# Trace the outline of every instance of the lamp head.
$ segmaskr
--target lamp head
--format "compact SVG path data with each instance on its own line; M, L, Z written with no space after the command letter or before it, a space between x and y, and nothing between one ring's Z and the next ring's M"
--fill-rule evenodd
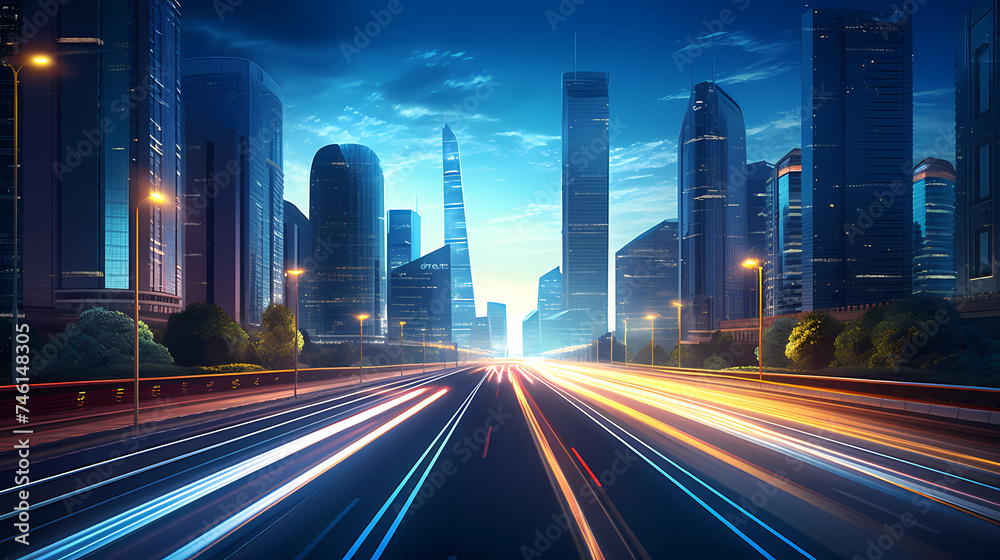
M47 66L51 62L49 58L45 56L36 56L32 58L31 62L36 65L43 66Z
M369 318L370 316L367 314L361 314L356 316L359 321L363 321Z
M672 306L679 308L682 308L683 306L682 302L678 301L674 301L673 303L672 301Z
M158 192L153 192L149 195L149 199L154 201L158 203L163 201L164 199L163 195Z
M752 259L748 259L741 264L748 269L757 269L760 265L759 261L751 258Z
M646 316L646 319L652 320L656 318L658 316L656 315L651 314Z
M285 273L291 276L298 276L306 272L302 269L292 269L294 270L289 270Z
M407 322L405 321L400 321L399 324L401 327L407 324Z

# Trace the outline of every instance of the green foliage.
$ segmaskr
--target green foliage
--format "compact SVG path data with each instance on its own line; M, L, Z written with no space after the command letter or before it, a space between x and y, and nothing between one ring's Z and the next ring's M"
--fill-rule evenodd
M650 365L650 343L648 343L643 347L630 358L630 363L638 365ZM653 350L653 358L656 366L664 366L669 365L669 354L660 346L657 344Z
M192 303L183 311L170 316L164 342L171 352L178 364L189 366L209 366L256 360L256 356L246 332L218 305L207 303Z
M263 329L259 334L259 338L255 343L256 350L263 366L268 369L288 369L294 367L294 357L295 349L292 341L295 340L300 351L304 344L304 339L301 333L294 331L294 318L291 312L287 307L277 304L271 304L264 313L262 317Z
M133 364L134 321L122 313L96 307L82 313L75 322L68 325L64 333L46 345L42 350L46 370L63 370L88 369L121 364ZM139 362L150 364L173 364L173 359L168 350L154 341L152 332L144 322L139 321Z
M230 364L218 365L189 368L190 373L193 375L212 374L254 372L265 371L265 368L257 364L235 363Z
M770 327L763 333L763 345L764 357L763 362L766 367L784 368L789 366L791 362L785 354L786 348L790 334L798 322L796 319L788 317L781 317L774 320Z
M713 355L705 359L702 368L710 370L720 370L728 368L730 364L727 360L717 355Z
M821 369L830 365L834 358L834 347L836 338L843 331L844 325L826 313L820 312L810 312L803 316L799 322L791 331L786 349L786 357L794 363L797 368L805 370Z

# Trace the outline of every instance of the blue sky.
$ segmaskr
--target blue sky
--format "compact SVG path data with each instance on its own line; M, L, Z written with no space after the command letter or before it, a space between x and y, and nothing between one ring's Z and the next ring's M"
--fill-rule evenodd
M560 73L574 69L574 32L577 36L577 69L611 72L610 103L612 138L610 233L612 253L637 235L666 218L676 217L677 138L691 82L715 78L742 106L747 128L748 159L775 161L800 143L800 22L806 3L770 0L706 0L694 3L584 0L419 1L395 0L273 3L269 0L223 0L184 6L183 57L234 56L252 59L275 76L285 93L285 196L308 215L308 173L314 153L329 143L362 143L376 151L385 169L387 209L420 207L424 254L443 245L440 128L447 121L461 140L469 238L478 313L484 316L487 300L507 303L512 354L521 348L520 321L535 307L537 277L560 263ZM946 2L911 0L914 29L914 156L954 160L954 53L956 32L972 0ZM835 5L888 12L900 1L839 1Z

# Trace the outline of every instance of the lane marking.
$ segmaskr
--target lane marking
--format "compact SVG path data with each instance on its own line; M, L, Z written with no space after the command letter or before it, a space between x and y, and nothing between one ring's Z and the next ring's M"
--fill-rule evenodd
M598 479L594 474L589 467L582 458L574 447L570 447L570 448L574 454L597 485L598 487L602 487L602 485Z
M326 535L347 513L352 507L358 503L359 498L355 498L345 509L341 511L339 515L335 517L333 521L310 542L308 546L297 555L294 560L302 560Z

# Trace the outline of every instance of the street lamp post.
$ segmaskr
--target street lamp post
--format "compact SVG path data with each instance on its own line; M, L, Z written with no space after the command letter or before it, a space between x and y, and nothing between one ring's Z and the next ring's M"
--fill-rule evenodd
M133 427L137 430L139 422L139 305L139 213L141 205L145 202L150 201L157 203L164 201L163 195L153 191L150 195L136 204L135 213L135 251L134 255L135 261L134 290L134 397L134 420Z
M422 373L426 373L426 329L422 329Z
M299 299L298 288L298 277L306 271L301 269L289 270L285 273L293 278L295 296L294 315L294 328L293 339L294 359L293 396L297 399L298 365L298 317L299 313L298 308Z
M758 291L759 310L758 317L758 351L759 381L762 381L763 369L762 365L763 355L762 325L763 321L763 263L755 259L747 259L742 265L751 270L755 269L758 273L759 284Z
M651 324L651 340L650 344L651 348L651 366L655 366L654 359L654 338L655 330L654 323L656 315L648 315L646 318L650 320Z
M400 329L400 354L401 352L400 361L400 372L401 378L403 375L403 365L404 360L403 355L403 326L407 323L404 321L399 321Z
M369 315L365 314L361 314L356 317L359 321L359 342L360 350L359 373L359 385L363 383L363 323L365 319L369 318Z
M18 227L19 219L17 210L19 197L18 186L19 156L19 82L18 75L20 71L27 63L21 65L15 68L12 64L2 64L11 68L13 72L13 137L14 165L12 194L13 198L13 255L12 278L13 282L12 291L12 337L11 341L12 373L12 383L16 384L17 370L17 352L12 351L16 348L18 312L18 269L19 245ZM43 66L50 64L49 58L42 56L36 56L31 61L34 65Z
M682 302L676 301L671 304L677 308L678 332L678 342L677 346L678 356L678 368L682 367L681 366L681 341L682 337L681 320L681 316Z
M624 364L627 365L628 363L628 345L627 336L628 332L627 323L627 317L624 320L624 343L625 349Z

